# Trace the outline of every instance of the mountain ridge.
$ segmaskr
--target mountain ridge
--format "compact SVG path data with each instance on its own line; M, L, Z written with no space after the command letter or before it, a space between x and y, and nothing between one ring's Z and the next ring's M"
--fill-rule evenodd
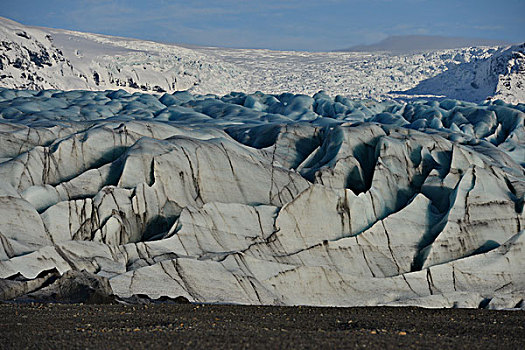
M452 37L433 35L394 35L386 38L376 43L365 45L356 45L345 49L335 50L339 52L374 52L381 51L402 53L418 51L439 50L453 49L478 46L508 46L512 44L508 41L478 38Z

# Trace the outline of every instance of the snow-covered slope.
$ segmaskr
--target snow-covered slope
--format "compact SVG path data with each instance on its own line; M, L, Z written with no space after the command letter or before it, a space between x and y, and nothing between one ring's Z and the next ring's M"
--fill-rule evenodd
M123 299L135 295L182 297L198 302L295 305L417 305L431 307L475 307L506 308L525 307L525 220L524 211L525 175L525 105L510 106L498 100L481 105L453 100L402 103L355 100L319 93L313 96L287 94L275 95L234 93L224 96L195 96L187 92L159 95L119 92L0 90L0 299L13 299L49 284L56 274L85 270L108 280L113 292Z
M451 67L446 71L420 83L414 88L408 91L409 94L425 94L439 95L461 99L468 95L470 100L481 101L489 97L493 99L501 99L510 103L523 103L525 99L525 44L508 47L498 51L488 57L481 59L475 59Z
M142 91L157 92L187 90L203 84L200 90L224 92L230 91L236 86L230 82L239 74L233 65L227 64L205 54L177 46L137 40L61 30L28 27L0 17L0 39L2 43L0 54L0 69L1 73L0 86L14 88L46 89L51 88L67 90L77 89L98 90L122 88L131 91Z
M398 55L385 53L329 52L324 53L288 52L265 50L239 50L219 48L187 48L174 45L54 29L29 27L4 19L0 19L0 86L11 88L30 88L34 89L53 88L65 90L77 89L98 90L123 88L128 91L171 92L189 89L198 94L225 94L233 91L275 93L290 92L310 95L322 90L334 95L340 94L347 97L380 99L425 97L448 97L477 102L490 98L500 98L509 103L524 102L523 46L508 48L481 47L456 49Z

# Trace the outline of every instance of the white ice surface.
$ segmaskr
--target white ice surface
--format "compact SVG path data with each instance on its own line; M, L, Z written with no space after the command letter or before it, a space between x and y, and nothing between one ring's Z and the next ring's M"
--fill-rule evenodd
M225 94L231 91L275 93L290 92L310 95L323 89L330 94L356 98L389 99L393 98L446 97L477 102L490 98L501 99L510 103L525 102L525 55L523 45L504 48L490 47L475 47L406 54L351 52L303 52L195 47L189 48L175 45L55 29L28 27L6 19L0 19L0 39L8 44L0 48L2 64L0 86L11 88L54 88L64 90L78 89L97 90L121 88L130 91L169 92L187 90L202 94ZM36 66L28 53L42 50L50 56L50 65ZM17 58L22 62L23 69L12 67ZM27 33L29 38L15 33Z

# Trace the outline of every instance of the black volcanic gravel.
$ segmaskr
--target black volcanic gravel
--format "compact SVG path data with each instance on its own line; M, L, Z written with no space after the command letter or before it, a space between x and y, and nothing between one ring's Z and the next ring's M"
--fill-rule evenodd
M471 349L525 349L525 312L458 309L434 309L374 307L348 308L282 307L180 304L124 305L0 304L0 348L10 349L31 348L89 348L93 349L112 348L171 348L204 349L269 348L273 349L292 348L366 348L377 349L406 348L448 349L466 348Z

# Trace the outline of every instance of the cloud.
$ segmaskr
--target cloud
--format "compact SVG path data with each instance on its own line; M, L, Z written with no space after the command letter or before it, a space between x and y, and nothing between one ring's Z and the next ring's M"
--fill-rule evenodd
M475 25L471 27L477 30L488 31L496 31L503 30L504 28L503 26L499 25Z

